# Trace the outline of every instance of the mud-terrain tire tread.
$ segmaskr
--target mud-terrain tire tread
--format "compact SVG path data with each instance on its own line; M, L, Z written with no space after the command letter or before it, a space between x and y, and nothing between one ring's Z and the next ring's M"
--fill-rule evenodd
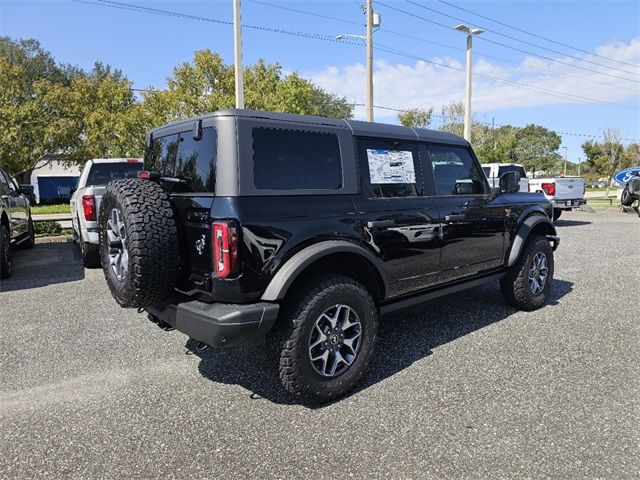
M309 403L324 403L342 396L354 388L367 371L372 358L378 331L378 310L370 293L363 285L351 278L339 275L328 275L313 279L313 283L300 286L287 298L282 307L280 320L267 339L267 345L272 354L277 353L279 364L278 368L280 380L285 390ZM316 318L311 315L315 307L329 297L343 294L346 288L360 297L367 311L358 313L363 324L364 335L369 336L366 348L364 343L354 364L348 371L330 382L337 384L330 386L326 384L312 385L305 376L299 360L300 348L306 353L309 344L303 329L310 322L315 322Z
M540 235L532 234L527 240L520 256L516 262L509 270L506 276L500 280L501 292L506 302L512 306L520 310L530 311L538 309L546 305L553 282L554 267L553 250L548 240ZM544 289L540 295L533 296L529 286L529 266L535 254L540 251L544 252L547 258L548 266L548 277Z
M122 307L142 308L165 301L172 291L177 279L180 261L179 256L178 233L173 211L169 198L159 185L152 181L136 179L124 179L110 182L102 199L99 217L100 255L106 280L113 296ZM122 282L118 282L112 272L109 262L106 234L107 221L112 209L120 207L126 231L126 240L129 256L129 266L127 275Z

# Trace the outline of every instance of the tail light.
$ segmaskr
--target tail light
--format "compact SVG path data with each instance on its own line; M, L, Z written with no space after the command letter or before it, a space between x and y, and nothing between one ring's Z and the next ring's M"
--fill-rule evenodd
M157 181L160 179L160 175L156 172L146 171L142 171L138 172L138 178L141 179L146 180Z
M542 182L541 187L544 191L546 195L550 196L554 196L556 192L556 187L555 183L543 183Z
M213 222L212 229L213 267L214 273L217 278L226 278L236 270L238 262L238 254L237 229L235 225L225 221Z
M96 221L97 217L96 204L95 195L82 195L82 204L85 220L90 221Z

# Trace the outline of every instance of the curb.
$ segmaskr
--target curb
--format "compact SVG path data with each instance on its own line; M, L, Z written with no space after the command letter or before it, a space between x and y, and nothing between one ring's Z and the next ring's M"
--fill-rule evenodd
M38 237L37 236L35 240L36 244L61 243L72 243L73 241L72 237L67 235L61 235L59 236Z

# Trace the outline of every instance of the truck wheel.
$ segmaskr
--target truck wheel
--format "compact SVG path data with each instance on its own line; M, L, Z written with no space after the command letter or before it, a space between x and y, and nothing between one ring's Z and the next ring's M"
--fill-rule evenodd
M562 213L562 210L560 209L553 209L553 220L554 222L558 220L560 217Z
M631 206L635 200L627 187L622 191L621 198L621 204L624 206Z
M0 278L5 279L10 277L12 273L13 262L12 251L9 232L8 228L2 224L0 232Z
M33 221L30 217L29 219L28 228L28 235L27 239L23 240L18 246L22 249L33 249L35 246L35 231Z
M509 304L521 310L529 311L539 309L547 303L553 280L554 267L553 250L549 242L544 237L537 235L531 235L528 240L518 260L510 269L507 275L501 279L500 283L502 295Z
M100 266L100 259L99 246L94 244L90 244L85 242L80 234L79 239L82 258L84 267L89 268L96 268Z
M270 339L270 343L278 345L279 355L279 374L283 387L291 393L313 403L321 403L337 398L352 390L366 372L371 359L378 332L378 313L371 294L361 284L350 278L342 276L329 276L317 280L312 286L298 290L284 305L281 317L280 331L273 332L277 340Z
M122 307L142 308L167 300L177 280L179 265L178 233L172 208L168 197L159 185L148 180L132 179L124 179L110 182L102 199L99 216L100 255L106 280L113 296Z

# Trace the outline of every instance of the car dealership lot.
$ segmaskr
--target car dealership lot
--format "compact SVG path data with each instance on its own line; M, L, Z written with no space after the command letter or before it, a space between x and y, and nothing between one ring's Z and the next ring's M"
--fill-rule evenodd
M497 284L481 287L383 318L376 359L362 389L347 398L315 410L292 402L280 389L275 370L268 365L262 343L230 350L199 350L181 332L163 332L134 310L121 310L110 296L101 271L82 269L78 248L69 243L41 244L33 251L18 251L14 276L0 286L0 477L218 477L288 477L371 476L396 478L518 476L635 478L640 471L640 320L637 313L640 283L640 218L627 213L565 213L556 225L562 241L556 255L556 280L551 305L532 313L518 312L504 305Z

